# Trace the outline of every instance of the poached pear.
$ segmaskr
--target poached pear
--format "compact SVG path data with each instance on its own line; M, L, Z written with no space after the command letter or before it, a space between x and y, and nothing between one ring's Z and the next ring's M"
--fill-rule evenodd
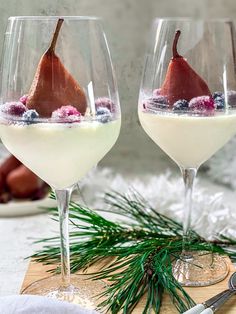
M211 93L206 83L195 71L187 62L185 58L178 53L177 49L177 45L181 32L180 30L177 30L174 38L172 50L173 56L168 66L166 76L160 90L160 94L166 97L168 101L169 105L173 105L177 100L183 99L189 101L194 97L203 96L210 96Z
M34 109L39 113L40 117L51 117L52 112L63 106L71 105L76 108L81 114L85 113L87 106L86 96L83 90L78 83L67 70L62 63L60 59L55 52L55 48L57 40L64 19L59 19L50 45L46 52L42 56L38 65L28 96L26 103L27 108Z

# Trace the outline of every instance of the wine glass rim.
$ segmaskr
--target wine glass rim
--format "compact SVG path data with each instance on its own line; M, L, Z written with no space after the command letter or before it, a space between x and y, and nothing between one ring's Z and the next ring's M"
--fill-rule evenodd
M66 20L99 20L97 21L102 20L102 18L97 16L45 16L41 15L43 16L11 16L7 19L12 20L54 20L54 19L56 20L60 18L62 18Z
M233 19L226 17L207 18L189 17L158 17L154 18L154 21L162 21L160 20L167 21L175 21L198 22L232 22L233 20Z

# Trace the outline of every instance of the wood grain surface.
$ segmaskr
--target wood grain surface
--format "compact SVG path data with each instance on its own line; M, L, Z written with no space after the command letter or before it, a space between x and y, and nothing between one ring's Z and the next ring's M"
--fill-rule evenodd
M226 289L229 276L235 271L235 267L230 263L230 272L227 278L221 282L217 284L211 286L198 288L186 288L186 290L192 297L196 303L200 303L208 299L218 293ZM46 270L52 269L52 266L44 266L41 264L31 261L22 286L22 290L33 282L46 277L51 276ZM236 314L236 296L230 299L221 310L216 313L220 314ZM161 310L161 314L176 314L178 313L173 306L168 296L165 295L163 299L162 309ZM144 299L138 305L132 312L134 314L141 314L142 312ZM96 270L96 266L89 269L92 271Z

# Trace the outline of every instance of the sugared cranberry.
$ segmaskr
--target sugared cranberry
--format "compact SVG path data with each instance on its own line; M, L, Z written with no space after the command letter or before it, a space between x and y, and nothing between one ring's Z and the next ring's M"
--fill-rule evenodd
M23 103L19 102L9 102L0 106L0 111L1 111L6 114L11 115L18 116L22 116L25 111L26 113L27 108L26 107Z
M103 107L108 108L110 112L114 112L115 110L115 105L112 101L111 99L104 97L100 97L102 98L97 98L95 101L95 106L96 108Z
M25 95L21 96L22 97L18 100L25 105L26 105L27 100L28 96L29 95Z
M62 120L67 120L80 121L81 115L81 113L74 107L70 105L66 106L63 106L60 108L56 110L52 113L52 117L53 119Z
M191 100L189 104L189 109L197 113L211 114L214 112L215 108L214 99L210 96L201 96L191 99Z
M183 99L181 100L179 100L174 103L173 107L173 111L184 111L188 110L189 106L189 104L187 100Z
M153 96L155 97L160 95L160 93L161 89L155 89L153 92Z
M148 98L150 99L145 100L145 102L143 104L144 109L149 110L166 109L168 109L168 102L165 96L159 95L159 96Z

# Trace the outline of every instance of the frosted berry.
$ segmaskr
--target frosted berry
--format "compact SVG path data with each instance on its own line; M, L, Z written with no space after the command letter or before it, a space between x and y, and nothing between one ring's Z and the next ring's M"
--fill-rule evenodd
M111 119L111 113L109 109L105 107L98 107L96 111L97 117L98 115L98 120L103 123L106 123L110 121Z
M214 99L210 96L200 96L192 99L191 100L189 104L189 109L197 113L204 113L208 114L213 112L215 109Z
M183 99L181 100L179 100L174 103L173 107L173 111L182 111L186 110L184 111L188 110L189 106L189 104L187 100Z
M22 116L23 114L27 109L25 105L23 103L19 102L9 102L0 106L0 111L1 111L6 114L11 115L18 116Z
M24 113L22 117L23 117L23 119L29 122L34 120L35 119L39 118L39 115L37 111L33 109L32 110L28 110Z
M80 121L81 115L81 113L74 107L70 105L66 106L63 106L60 108L52 112L52 119L63 120L67 120Z
M215 92L214 92L212 96L214 100L215 99L219 97L222 98L224 98L224 93L217 91Z
M144 109L156 110L157 109L168 109L168 102L165 96L159 95L159 96L148 98L143 105Z
M218 92L213 93L212 97L213 97L216 107L216 109L221 110L219 109L224 109L225 105L225 98L224 93L220 92L216 91Z
M153 96L155 97L160 95L160 93L161 89L155 89L153 92Z
M95 107L97 108L101 107L109 109L110 112L114 112L115 110L115 105L112 101L111 99L104 97L102 97L95 100Z
M236 91L230 90L232 91L228 91L227 94L228 102L229 106L234 107L236 107Z
M25 95L21 96L22 97L18 100L25 105L26 105L27 99L28 99L28 95Z

